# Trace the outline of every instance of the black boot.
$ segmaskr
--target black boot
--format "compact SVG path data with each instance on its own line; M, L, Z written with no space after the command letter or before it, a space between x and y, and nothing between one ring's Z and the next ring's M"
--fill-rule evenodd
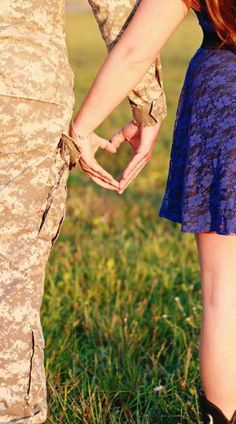
M206 398L204 392L202 388L200 388L198 392L200 407L202 413L203 421L204 424L236 424L236 409L230 421L228 420L220 409L210 401Z

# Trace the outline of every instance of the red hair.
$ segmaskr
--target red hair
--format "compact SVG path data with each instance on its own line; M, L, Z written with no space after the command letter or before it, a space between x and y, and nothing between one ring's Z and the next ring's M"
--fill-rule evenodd
M206 0L202 1L198 0L184 0L187 6L199 11L206 10L215 27L217 33L224 43L235 46L236 44L236 4L235 0Z

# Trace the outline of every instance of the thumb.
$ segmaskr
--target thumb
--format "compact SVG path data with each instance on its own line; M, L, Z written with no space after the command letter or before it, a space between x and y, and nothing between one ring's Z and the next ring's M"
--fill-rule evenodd
M111 141L109 141L103 138L99 137L99 146L103 149L112 154L116 153L116 148L112 145Z
M123 131L123 129L119 130L111 139L111 144L115 149L116 151L119 148L122 143L126 141L126 139L125 135Z

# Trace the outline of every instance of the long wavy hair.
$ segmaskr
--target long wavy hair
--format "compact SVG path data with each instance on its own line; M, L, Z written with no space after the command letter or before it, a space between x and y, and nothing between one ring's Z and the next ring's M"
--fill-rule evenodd
M236 0L185 0L187 6L192 8L196 10L205 10L211 19L215 27L216 31L218 35L224 43L231 45L236 46Z

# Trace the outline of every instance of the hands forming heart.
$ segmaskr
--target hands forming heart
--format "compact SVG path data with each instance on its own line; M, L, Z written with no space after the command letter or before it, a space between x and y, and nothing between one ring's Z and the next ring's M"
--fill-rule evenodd
M160 128L160 123L153 126L146 127L138 126L132 121L131 121L122 129L109 141L98 136L94 133L89 137L84 140L76 138L75 131L73 127L70 128L70 135L76 142L80 150L81 154L79 161L82 170L97 184L105 188L116 191L120 194L122 194L150 160L152 156L152 154ZM132 148L132 155L130 160L118 181L97 162L95 155L99 147L114 155L123 142L128 142Z

